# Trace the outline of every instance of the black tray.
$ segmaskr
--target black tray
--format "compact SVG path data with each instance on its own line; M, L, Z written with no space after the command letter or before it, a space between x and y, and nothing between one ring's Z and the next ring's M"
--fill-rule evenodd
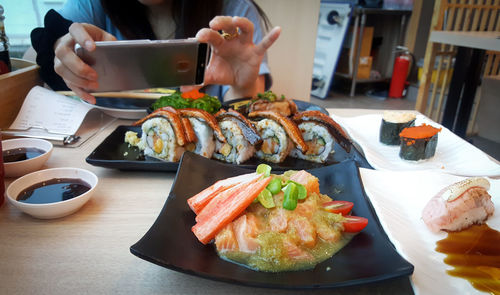
M126 131L132 131L137 132L140 137L142 133L140 126L126 126L122 125L117 127L86 159L87 163L96 166L115 169L126 170L165 171L176 172L179 164L176 162L168 162L149 157L145 157L137 147L130 147L124 140ZM279 171L288 170L292 170L311 169L340 163L347 160L353 160L357 163L359 167L372 168L360 152L353 146L348 154L339 144L335 143L334 149L335 153L331 154L324 164L288 157L283 162L278 164L270 163L254 157L239 165L230 164L214 160L229 166L239 166L244 168L253 169L260 163L265 163L271 166L273 170Z
M352 161L346 161L340 164L308 171L320 179L320 191L334 198L354 202L353 215L365 217L369 220L367 227L353 238L346 246L331 258L319 264L313 269L305 271L269 273L255 271L219 258L213 246L201 244L190 230L195 222L195 215L187 206L187 199L220 179L249 172L249 170L235 166L228 166L186 151L183 157L172 188L164 206L157 219L145 235L129 249L135 255L148 261L167 268L189 274L210 279L251 286L275 288L300 289L319 288L332 288L377 282L400 277L407 277L413 273L414 267L398 253L384 231L369 200L364 191L356 164Z

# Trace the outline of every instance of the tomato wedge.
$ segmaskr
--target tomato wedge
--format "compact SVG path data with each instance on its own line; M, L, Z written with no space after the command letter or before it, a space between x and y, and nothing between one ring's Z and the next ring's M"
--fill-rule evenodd
M368 223L368 219L363 217L353 216L347 216L346 215L344 223L343 221L344 231L350 233L355 233L359 232L364 229L367 225Z
M323 203L323 205L322 205L325 210L329 212L343 215L343 216L348 214L352 209L354 205L354 203L348 201L334 200L336 201L331 201Z

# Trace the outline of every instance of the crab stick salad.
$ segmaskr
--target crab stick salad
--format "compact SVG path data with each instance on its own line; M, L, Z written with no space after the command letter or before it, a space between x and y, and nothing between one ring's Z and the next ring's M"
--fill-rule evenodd
M300 270L313 268L317 264L331 257L349 242L354 235L364 229L369 221L365 218L349 215L354 203L346 201L332 200L329 196L319 193L319 179L305 171L288 171L281 175L271 174L271 167L261 163L254 172L221 180L188 199L188 205L196 215L196 223L192 228L193 233L201 243L206 244L213 242L220 257L227 260L241 264L255 270L273 272Z

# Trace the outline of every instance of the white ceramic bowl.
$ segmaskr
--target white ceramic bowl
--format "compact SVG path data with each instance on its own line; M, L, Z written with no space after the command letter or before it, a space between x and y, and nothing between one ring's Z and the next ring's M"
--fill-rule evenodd
M42 219L49 219L62 217L74 213L84 205L92 196L98 183L98 177L93 173L84 169L74 168L54 168L37 171L19 178L10 184L6 191L7 198L9 202L22 211L34 217ZM55 178L69 178L82 180L91 186L90 190L82 194L71 199L57 202L41 204L33 204L21 202L16 200L17 197L22 191L31 186Z
M5 177L18 177L26 174L40 169L48 159L52 153L53 147L52 143L46 140L34 138L20 138L16 139L10 139L2 141L2 147L3 151L19 148L37 148L46 152L37 157L21 161L12 162L4 163Z

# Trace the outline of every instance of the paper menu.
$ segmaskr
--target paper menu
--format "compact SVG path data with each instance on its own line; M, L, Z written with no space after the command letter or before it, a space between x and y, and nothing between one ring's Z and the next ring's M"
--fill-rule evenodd
M45 88L36 85L28 94L16 118L9 128L11 130L23 131L33 129L38 129L47 133L57 135L74 135L79 128L88 112L94 107L84 104L78 99L67 97Z

